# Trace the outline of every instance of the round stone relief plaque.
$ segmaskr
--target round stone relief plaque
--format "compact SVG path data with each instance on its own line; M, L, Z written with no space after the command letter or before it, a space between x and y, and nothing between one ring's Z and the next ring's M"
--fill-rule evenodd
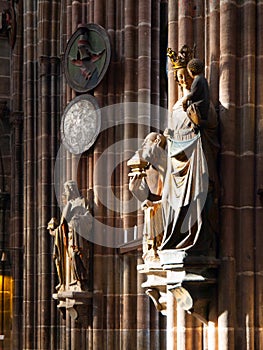
M72 100L66 107L62 117L61 126L62 141L64 145L71 153L76 154L80 154L87 150L92 146L96 139L100 130L101 120L101 116L98 104L95 98L91 95L81 95Z
M111 53L110 47L110 43L108 35L104 28L96 24L91 23L85 25L81 24L68 41L65 51L65 56L64 67L66 79L71 88L78 92L83 93L93 90L102 80L106 72L109 65Z

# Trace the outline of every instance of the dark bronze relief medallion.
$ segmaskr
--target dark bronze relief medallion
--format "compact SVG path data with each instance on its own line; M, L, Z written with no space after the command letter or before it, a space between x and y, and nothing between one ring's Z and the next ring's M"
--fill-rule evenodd
M109 65L111 51L109 38L106 31L100 26L96 24L88 24L86 25L81 25L72 36L68 42L65 52L65 75L68 83L73 90L80 93L84 93L92 90L100 83L104 76Z

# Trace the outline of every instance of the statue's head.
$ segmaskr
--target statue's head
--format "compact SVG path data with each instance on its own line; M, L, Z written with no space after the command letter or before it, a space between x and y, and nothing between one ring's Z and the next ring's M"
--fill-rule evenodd
M192 60L195 54L195 47L192 49L186 45L183 45L178 54L170 48L167 49L167 55L170 59L174 73L175 80L176 80L181 88L184 89L190 90L193 79L192 78L189 74L187 70L187 66L188 62Z
M154 147L152 146L154 145L158 145L158 146L163 148L164 149L166 145L166 138L162 134L155 132L150 132L145 138L142 144L142 148L145 149Z
M204 72L204 64L200 59L196 58L190 60L187 65L187 70L190 76L193 78L197 75L198 75Z
M155 162L159 159L162 153L165 153L166 141L166 140L165 136L159 133L155 132L152 132L147 135L142 144L142 148L138 150L139 157L146 160L156 167L156 166Z
M76 181L72 180L71 180L64 182L64 195L66 196L67 200L74 199L78 197L79 197L79 193L78 188Z
M185 68L181 68L176 70L176 77L175 75L176 81L177 81L179 86L183 89L190 90L192 85L193 79L189 74L186 67Z

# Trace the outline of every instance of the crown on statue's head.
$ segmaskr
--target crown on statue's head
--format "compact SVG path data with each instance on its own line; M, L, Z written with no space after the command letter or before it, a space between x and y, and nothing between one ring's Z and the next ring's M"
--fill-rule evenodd
M167 55L170 59L172 65L173 71L174 69L174 74L176 74L176 70L182 68L186 68L188 62L195 57L195 45L192 49L186 45L183 45L178 54L173 50L171 48L167 48Z

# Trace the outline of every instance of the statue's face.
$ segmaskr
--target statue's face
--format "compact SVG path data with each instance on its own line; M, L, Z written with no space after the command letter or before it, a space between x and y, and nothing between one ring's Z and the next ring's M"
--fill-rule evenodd
M157 137L155 133L150 133L143 141L141 149L138 150L138 153L140 157L146 160L149 160L154 150L154 146L156 146L156 143Z
M190 76L186 68L181 68L177 70L176 75L178 83L182 88L189 90L191 89L191 85L193 80Z
M67 197L67 200L73 199L78 197L78 193L76 185L72 183L66 183L64 186L64 195L66 199Z
M142 148L145 149L147 149L152 148L152 147L156 140L156 136L153 134L149 134L144 140L142 144Z

